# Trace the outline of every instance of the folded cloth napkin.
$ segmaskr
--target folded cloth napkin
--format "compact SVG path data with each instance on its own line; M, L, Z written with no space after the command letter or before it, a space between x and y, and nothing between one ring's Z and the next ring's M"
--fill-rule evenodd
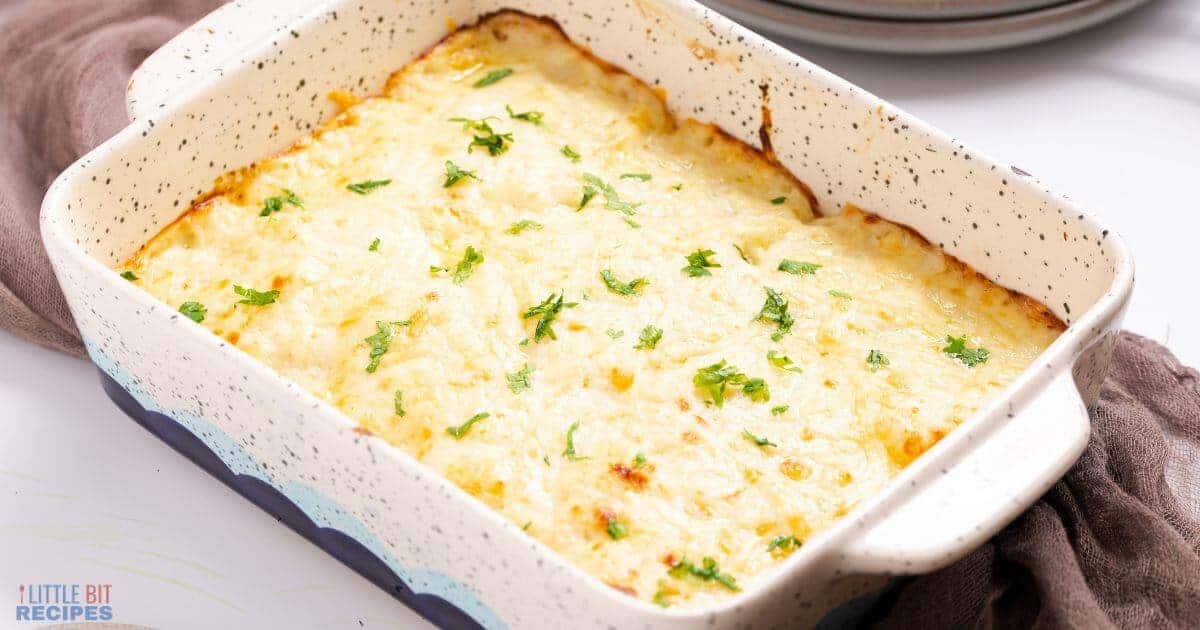
M1092 415L1094 432L1085 454L1069 473L1034 506L983 547L946 569L909 580L871 611L872 622L885 627L1043 626L1200 627L1200 412L1197 372L1184 367L1162 346L1132 334L1121 335L1111 372ZM122 95L130 73L144 57L178 31L220 4L214 0L0 0L0 143L5 149L0 155L0 326L32 341L81 356L81 344L42 247L36 224L40 201L51 179L64 167L126 124Z
M38 210L47 187L60 171L128 123L122 98L131 72L149 54L186 26L222 4L216 0L0 0L0 123L0 250L0 327L36 343L82 357L82 345L43 248L38 228Z

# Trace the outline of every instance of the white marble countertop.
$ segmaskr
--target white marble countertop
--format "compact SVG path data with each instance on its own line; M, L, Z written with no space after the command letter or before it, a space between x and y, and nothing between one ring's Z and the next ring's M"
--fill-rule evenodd
M116 621L158 627L412 628L426 625L413 613L202 472L121 414L99 389L95 370L89 364L47 352L0 333L0 594L0 618L9 619L19 583L111 583ZM1103 219L1128 240L1138 265L1138 284L1125 322L1128 328L1168 344L1186 364L1200 365L1200 300L1195 289L1200 220L1200 4L1192 0L1160 0L1118 22L1073 37L1020 50L945 58L886 57L796 46L800 53L993 155L1033 173Z

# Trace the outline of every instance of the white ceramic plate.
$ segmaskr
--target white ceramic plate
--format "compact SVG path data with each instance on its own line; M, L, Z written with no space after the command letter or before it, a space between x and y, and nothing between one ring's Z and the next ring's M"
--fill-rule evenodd
M704 0L708 5L742 23L771 35L843 48L879 52L919 54L937 54L982 51L1012 47L1050 39L1078 31L1117 17L1150 0L1079 0L1049 7L991 17L945 20L904 20L863 18L794 6L802 3L812 6L828 7L842 4L833 0L787 0L790 4L759 0ZM847 3L847 9L869 10L874 4L876 14L904 3L900 0L862 1ZM982 3L965 1L948 3L962 11ZM1022 3L1002 2L1002 5L1032 4L1032 0Z

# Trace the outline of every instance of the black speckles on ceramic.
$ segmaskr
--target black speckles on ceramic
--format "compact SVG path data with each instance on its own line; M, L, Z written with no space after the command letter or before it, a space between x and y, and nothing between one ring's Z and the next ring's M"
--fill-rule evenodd
M151 56L130 83L131 126L68 169L47 193L42 234L80 329L98 363L126 390L141 392L143 406L169 416L210 447L232 474L262 480L296 506L317 528L337 530L381 559L415 594L432 594L487 626L666 628L794 627L812 625L840 602L887 583L880 575L920 572L946 564L1001 527L1054 481L1074 459L1089 430L1079 396L1092 400L1111 354L1111 342L1132 286L1132 266L1121 242L1067 201L1047 192L1024 170L995 162L860 90L688 0L588 2L581 0L360 0L350 1L243 0L225 6ZM806 544L779 569L745 581L744 592L709 610L669 612L625 596L575 569L463 492L380 440L359 434L344 416L117 276L111 268L174 219L221 174L288 147L334 111L326 96L333 89L367 95L379 91L386 76L444 37L450 26L507 6L555 19L570 37L664 91L676 113L719 125L735 137L759 146L765 99L771 115L770 142L778 159L811 187L825 213L851 203L913 228L933 243L1002 284L1040 300L1071 326L1013 385L894 480L885 491Z

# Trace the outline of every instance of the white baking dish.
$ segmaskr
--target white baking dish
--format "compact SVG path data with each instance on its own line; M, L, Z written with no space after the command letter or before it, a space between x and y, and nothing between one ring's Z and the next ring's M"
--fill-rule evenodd
M116 401L154 432L255 501L440 624L497 627L768 627L812 624L849 598L886 581L884 576L929 571L955 560L998 530L1054 483L1082 451L1090 430L1084 404L1096 395L1132 284L1132 263L1122 243L1096 222L1018 169L995 163L929 126L688 0L574 3L551 0L369 0L309 2L269 1L226 5L153 54L130 82L130 126L65 171L47 193L42 216L44 240L86 344ZM182 212L219 174L283 149L334 111L324 95L337 88L363 95L377 92L386 76L444 37L450 28L505 6L553 18L575 40L665 92L675 112L719 125L736 137L759 146L765 105L771 113L770 141L780 161L811 187L825 212L849 201L910 227L999 283L1041 300L1069 325L1068 330L998 397L899 475L886 490L807 543L777 569L747 581L743 593L704 610L663 609L624 595L573 567L477 501L396 449L356 431L354 422L125 281L110 269Z

